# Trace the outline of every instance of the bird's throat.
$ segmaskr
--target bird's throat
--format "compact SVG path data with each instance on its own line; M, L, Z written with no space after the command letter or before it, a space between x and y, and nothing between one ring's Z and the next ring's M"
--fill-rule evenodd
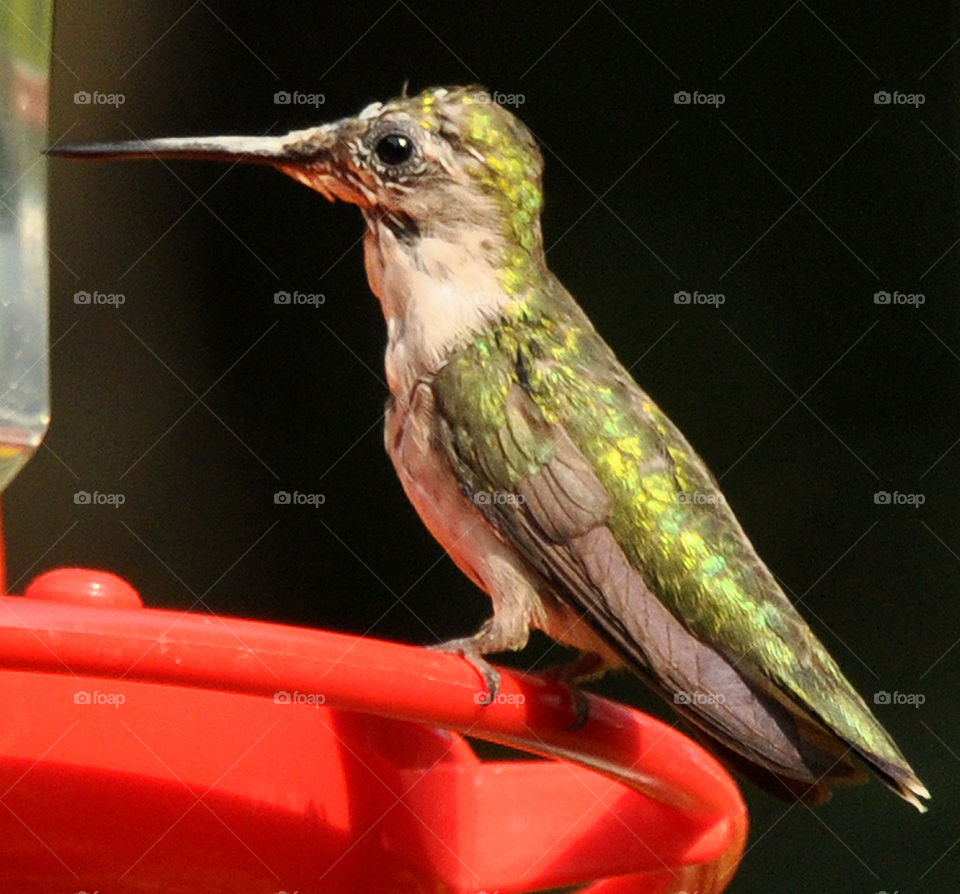
M495 324L514 300L503 286L495 243L487 232L479 229L454 233L422 232L414 222L366 214L368 227L365 239L365 264L370 287L381 303L388 330L386 369L389 387L396 398L404 399L416 379L436 373L446 362L452 352L465 345Z

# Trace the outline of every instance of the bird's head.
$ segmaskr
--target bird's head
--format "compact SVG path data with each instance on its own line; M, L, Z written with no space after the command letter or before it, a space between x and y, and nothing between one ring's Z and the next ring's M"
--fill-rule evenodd
M56 146L49 154L92 158L191 159L269 164L329 198L357 204L371 217L387 216L391 223L413 235L445 233L460 227L487 231L511 252L532 255L542 252L540 229L542 157L530 130L479 86L430 88L417 95L370 104L355 116L278 136L236 136L169 138Z

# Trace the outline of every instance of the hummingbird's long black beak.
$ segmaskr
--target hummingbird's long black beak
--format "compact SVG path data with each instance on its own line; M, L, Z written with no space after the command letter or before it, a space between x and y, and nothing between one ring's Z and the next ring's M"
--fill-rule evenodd
M278 136L227 136L147 139L109 142L73 143L57 145L45 150L48 156L93 159L184 159L256 163L279 166L328 160L336 135L333 126L325 125Z
M148 139L113 142L73 143L53 146L45 152L49 156L86 159L121 160L181 159L260 164L276 168L331 200L337 199L362 204L369 201L359 187L346 185L338 172L345 166L336 159L344 154L343 126L351 120L341 121L275 136L226 136Z

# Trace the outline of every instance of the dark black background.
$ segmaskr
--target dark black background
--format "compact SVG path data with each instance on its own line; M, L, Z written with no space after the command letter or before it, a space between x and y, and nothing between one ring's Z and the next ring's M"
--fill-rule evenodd
M954 892L960 858L958 698L960 545L957 281L960 259L957 17L950 4L448 3L61 2L57 15L51 140L282 131L353 113L368 102L438 83L476 82L525 99L518 111L542 142L547 163L544 227L550 263L621 357L707 460L759 550L861 691L923 694L923 706L883 705L877 710L935 796L924 818L877 785L841 793L824 809L789 808L750 791L753 843L732 891ZM53 425L46 445L11 488L6 501L10 572L18 587L41 570L69 563L108 568L130 579L151 606L192 608L424 643L474 631L490 603L458 573L408 507L382 447L384 326L363 274L360 216L267 169L188 164L83 165L52 163ZM77 306L72 295L79 290L123 293L122 308ZM320 509L275 506L277 490L325 494ZM76 506L78 490L124 493L123 508ZM321 308L275 306L279 289L324 294ZM121 108L75 105L76 90L123 93ZM274 92L323 93L320 109L275 105ZM659 711L638 685L613 680L600 689ZM723 307L676 305L676 290L724 294ZM923 106L875 106L878 90L924 94ZM924 294L922 307L875 305L879 290ZM725 95L721 107L674 104L679 89ZM922 507L875 504L882 490L924 495ZM544 643L537 641L521 660L532 665Z

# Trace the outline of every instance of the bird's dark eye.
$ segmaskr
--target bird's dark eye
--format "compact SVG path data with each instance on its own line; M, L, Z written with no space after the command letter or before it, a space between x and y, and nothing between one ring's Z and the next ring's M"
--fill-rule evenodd
M410 160L414 151L414 143L411 137L404 133L396 132L385 135L376 143L375 150L377 157L384 165L393 166L400 165Z

